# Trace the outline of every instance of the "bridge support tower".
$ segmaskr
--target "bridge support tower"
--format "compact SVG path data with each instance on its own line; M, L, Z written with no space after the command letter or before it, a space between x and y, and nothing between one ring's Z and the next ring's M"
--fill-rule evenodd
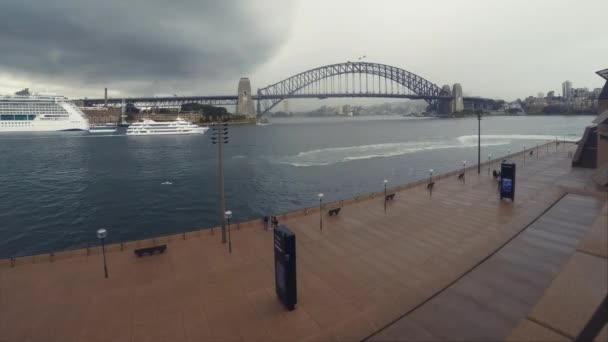
M452 95L454 97L453 102L453 108L452 112L455 113L463 112L464 108L463 93L461 85L459 83L455 83L453 86Z
M236 108L236 115L244 115L248 118L256 118L256 113L254 110L254 104L252 98L251 90L251 86L250 82L248 78L240 78L238 86L238 98Z
M438 110L438 114L443 115L449 116L454 113L453 112L454 105L453 103L454 99L443 99L439 100ZM448 85L444 85L441 89L440 95L443 96L452 96L452 94L451 87Z

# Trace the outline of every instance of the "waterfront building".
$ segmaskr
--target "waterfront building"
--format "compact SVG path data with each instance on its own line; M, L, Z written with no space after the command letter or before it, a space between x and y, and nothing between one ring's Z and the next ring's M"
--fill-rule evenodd
M597 98L598 102L598 112L601 113L608 110L608 69L604 69L597 72L597 74L606 80L606 82L602 90Z
M562 94L563 98L567 100L571 99L572 95L572 82L567 80L568 81L566 81L562 83Z

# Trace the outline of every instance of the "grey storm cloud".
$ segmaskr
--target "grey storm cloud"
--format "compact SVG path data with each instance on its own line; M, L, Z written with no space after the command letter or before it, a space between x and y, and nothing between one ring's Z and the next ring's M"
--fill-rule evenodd
M277 29L276 24L261 16L260 11L256 11L256 1L228 0L175 0L171 1L149 0L103 0L99 1L79 0L5 0L0 2L0 38L2 49L0 56L0 70L17 75L42 77L50 79L72 79L88 83L96 83L108 80L141 81L165 79L172 80L207 77L212 78L221 77L222 73L237 74L251 69L271 56L287 37L288 27ZM279 6L282 13L289 13L293 1L278 1L272 6Z

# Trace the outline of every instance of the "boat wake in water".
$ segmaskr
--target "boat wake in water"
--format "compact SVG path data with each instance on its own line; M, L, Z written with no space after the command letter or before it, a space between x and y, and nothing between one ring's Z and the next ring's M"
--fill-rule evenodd
M452 140L393 143L375 144L345 147L319 149L301 152L296 155L284 157L278 160L279 163L298 167L321 166L356 160L396 156L426 151L435 150L477 147L477 135L465 135ZM543 135L481 135L481 146L491 146L508 145L514 140L534 140L551 141L555 140L555 136ZM571 136L566 138L567 141L576 141L580 138ZM561 136L560 140L564 140Z

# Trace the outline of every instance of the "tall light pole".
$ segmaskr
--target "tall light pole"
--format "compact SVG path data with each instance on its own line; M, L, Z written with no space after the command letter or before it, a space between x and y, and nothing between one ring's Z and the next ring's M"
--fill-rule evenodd
M491 163L491 159L492 155L490 154L488 154L488 175L490 175Z
M230 224L230 220L232 216L232 212L229 210L227 211L225 211L224 216L227 222L228 232L228 241L229 253L231 253L231 243Z
M429 195L432 196L432 191L434 186L433 179L433 174L434 170L433 169L429 169L429 182L427 186L427 188L429 191Z
M320 230L322 230L322 200L324 195L323 193L319 193L318 195L319 201L319 210L320 216L319 214L320 222Z
M481 152L481 137L480 139L481 134L480 133L481 129L481 125L482 113L480 112L479 111L477 115L478 119L478 174L480 174L481 168L481 162L480 158Z
M107 233L106 229L102 229L104 228L97 230L97 236L101 241L102 248L103 260L104 268L105 278L108 278L108 274L106 261L105 250L105 241L104 241L107 235Z
M384 211L386 214L387 204L387 186L388 180L386 179L385 178L383 182L384 184Z
M466 183L466 178L465 180L466 174L465 176L466 170L466 161L463 161L463 168L462 177L463 183Z
M224 177L223 164L223 145L228 143L228 128L227 124L220 127L214 126L213 129L212 139L212 143L218 145L218 171L219 209L221 223L222 229L221 228L222 236L222 243L226 243L226 232L225 209Z

